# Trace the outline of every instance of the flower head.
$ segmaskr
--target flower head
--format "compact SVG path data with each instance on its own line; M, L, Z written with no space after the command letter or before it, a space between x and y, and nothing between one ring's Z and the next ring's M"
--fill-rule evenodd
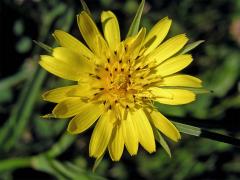
M137 154L139 142L144 149L150 153L156 151L154 132L159 131L174 141L180 140L180 134L174 125L157 110L153 104L156 101L164 104L175 105L186 104L195 100L195 94L185 88L188 87L201 87L201 80L192 76L177 73L190 64L192 60L192 56L188 54L180 55L179 51L184 47L188 40L185 34L181 34L171 38L163 42L168 32L171 25L171 21L168 17L161 20L147 33L144 27L135 35L121 40L118 21L115 15L111 11L102 12L101 19L104 35L101 34L91 17L84 10L77 18L80 31L87 45L85 45L66 32L57 30L53 33L60 46L55 48L50 56L46 55L41 56L40 65L49 72L55 75L68 80L76 81L76 85L57 88L49 91L43 94L43 98L47 101L57 103L51 114L56 118L67 118L72 117L68 126L68 131L73 134L78 134L83 132L96 122L96 125L93 131L89 147L90 156L97 158L101 157L108 148L112 161L118 161L121 157L125 146L128 152L132 155Z

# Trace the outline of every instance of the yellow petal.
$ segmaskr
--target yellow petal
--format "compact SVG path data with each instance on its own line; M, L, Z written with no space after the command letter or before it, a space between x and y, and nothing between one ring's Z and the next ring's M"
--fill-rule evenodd
M129 56L129 58L134 59L139 55L139 52L142 46L145 36L146 32L146 28L141 28L137 35L133 36L135 37L130 37L128 41L128 38L126 41L126 45L127 49L126 56Z
M88 104L81 108L81 112L78 113L70 122L68 126L68 132L70 132L72 134L77 134L81 133L86 130L98 119L101 114L103 114L104 110L104 109L103 105L96 104L90 103L88 103Z
M155 140L154 137L152 128L147 117L145 113L142 109L140 109L135 112L134 112L132 117L136 131L137 131L138 137L140 143L144 148L145 149L150 153L155 152L156 150Z
M171 38L162 44L154 50L148 55L148 59L151 60L157 60L155 61L159 64L170 57L177 53L179 50L183 48L186 43L187 43L188 39L185 34L180 34L182 35L178 35Z
M66 32L65 32L61 30L55 30L55 33L54 31L53 35L61 46L65 47L70 49L76 53L77 53L88 58L92 58L93 56L93 54L87 47L74 37Z
M82 78L82 73L80 73L79 69L67 63L60 61L53 57L52 56L42 55L40 60L39 63L44 69L53 74L62 78L70 80L77 81Z
M165 135L171 139L176 142L181 138L181 136L179 132L175 126L165 117L159 112L155 111L153 111L150 113L151 119L155 127Z
M108 42L109 48L111 48L114 52L117 49L121 40L120 37L120 33L118 21L115 15L110 11L103 11L101 15L101 20L103 28L104 35L107 42Z
M164 104L175 105L186 104L191 102L195 100L196 96L193 92L187 90L177 89L169 89L155 88L151 88L152 93L156 96L154 99L159 102Z
M146 55L150 53L153 50L163 41L167 34L170 28L172 21L171 19L167 19L169 18L167 17L161 20L155 25L153 27L147 35L144 41L144 45L147 49L144 53L144 55Z
M45 101L53 102L58 103L62 101L71 96L71 95L67 93L75 88L79 86L77 85L72 85L74 86L70 86L62 87L50 90L44 93L42 96Z
M91 50L95 52L95 53L100 52L101 48L99 45L99 44L101 45L106 44L106 43L99 31L96 25L89 15L88 16L87 12L84 11L80 13L81 14L77 16L78 24L80 31L85 41ZM100 41L102 42L99 42Z
M156 68L158 74L162 76L166 76L172 74L173 74L183 69L189 65L192 61L192 56L190 55L180 55L175 57L174 57L167 60L161 64Z
M98 121L96 126L91 137L89 148L90 157L91 156L97 158L99 158L105 151L109 143L110 138L111 138L113 126L112 119L114 117L111 110L109 110L109 111L103 114L102 115Z
M99 89L92 89L92 88L91 84L85 83L81 83L77 85L70 90L67 94L68 95L72 97L81 97L85 98L88 97L92 97L94 94L99 92Z
M180 86L189 87L193 87L197 88L202 87L202 81L199 79L195 77L188 75L181 74L177 75L173 75L166 77L164 77L162 82L158 85L163 86Z
M128 112L127 117L127 118L122 120L121 124L122 126L122 130L124 141L125 144L127 149L131 156L132 155L136 155L138 150L138 137L135 126L133 124L134 118L133 120L130 112Z
M122 155L124 148L124 141L122 131L122 127L121 125L117 125L113 130L112 136L110 140L109 145L108 147L110 156L113 161L119 161Z
M62 62L69 64L72 68L76 68L81 73L85 73L85 72L89 73L93 72L94 64L83 56L80 55L71 50L64 47L58 47L53 49L53 54L52 52L53 57L54 57Z
M82 109L86 103L81 100L81 98L77 98L77 97L75 98L69 98L63 101L56 105L52 112L55 117L58 118L66 118L71 117L79 113Z

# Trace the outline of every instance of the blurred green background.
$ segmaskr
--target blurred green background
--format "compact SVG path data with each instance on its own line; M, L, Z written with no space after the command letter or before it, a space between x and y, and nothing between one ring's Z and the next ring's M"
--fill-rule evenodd
M239 148L221 142L217 142L207 139L185 135L179 143L175 144L169 141L172 152L172 158L170 158L159 145L156 153L148 154L141 149L136 157L130 157L126 151L120 162L114 163L106 155L94 174L92 171L94 160L88 157L88 144L92 130L77 136L69 136L65 131L68 120L41 119L40 115L50 112L53 105L45 102L41 99L41 95L45 90L69 84L70 83L55 77L40 69L38 63L39 55L46 52L34 44L32 40L41 41L52 46L56 46L51 34L56 29L63 29L82 40L76 22L76 14L82 10L79 0L0 0L0 40L1 44L0 79L0 179L6 180L15 179L130 179L171 179L175 180L196 179L212 180L213 179L236 180L240 179L240 152ZM214 91L214 93L199 95L197 101L189 105L181 106L158 106L159 110L172 120L187 121L191 124L240 138L240 81L240 0L147 0L145 5L142 25L148 29L161 18L168 16L173 19L173 24L168 37L185 32L192 42L201 39L206 41L193 51L194 62L184 71L201 78L204 82L205 87ZM112 10L118 17L120 22L122 37L126 34L140 2L136 0L117 1L111 0L85 0L97 21L102 10Z

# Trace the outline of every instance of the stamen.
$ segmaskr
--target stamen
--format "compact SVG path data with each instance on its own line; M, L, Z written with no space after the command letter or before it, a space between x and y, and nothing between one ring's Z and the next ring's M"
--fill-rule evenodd
M124 48L125 50L126 52L128 50L128 46L126 44Z

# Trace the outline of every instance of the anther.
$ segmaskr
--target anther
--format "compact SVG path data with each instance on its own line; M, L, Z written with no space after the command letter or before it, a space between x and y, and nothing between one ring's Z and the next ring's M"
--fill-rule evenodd
M121 68L121 72L125 71L124 70L124 68Z
M107 58L108 63L110 63L110 58Z
M109 71L108 67L106 67L105 70L108 71Z
M114 51L114 54L117 55L117 51Z
M99 88L100 90L104 90L104 88Z
M100 77L96 75L97 80L98 79L102 79Z
M115 68L115 71L117 71L117 68Z
M111 104L109 107L109 110L113 109L112 108Z
M110 76L112 76L112 73L110 73Z
M129 73L128 77L130 78L131 76Z
M121 64L122 63L122 59L120 59L119 63Z
M143 75L142 77L141 75L140 79L144 79Z

